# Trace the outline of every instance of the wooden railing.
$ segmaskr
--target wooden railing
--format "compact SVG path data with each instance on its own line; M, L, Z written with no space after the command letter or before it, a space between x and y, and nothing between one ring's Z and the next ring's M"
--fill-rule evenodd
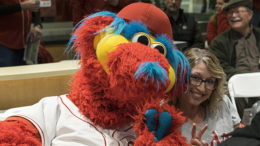
M0 110L4 110L10 108L29 105L34 104L42 98L48 96L54 96L68 93L69 86L68 83L73 79L72 76L79 68L78 61L73 60L66 60L68 61L63 61L55 63L42 64L34 65L21 66L11 67L4 67L0 68Z

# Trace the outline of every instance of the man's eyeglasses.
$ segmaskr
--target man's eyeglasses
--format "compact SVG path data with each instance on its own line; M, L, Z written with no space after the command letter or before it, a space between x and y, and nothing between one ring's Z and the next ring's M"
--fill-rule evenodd
M240 15L245 12L248 12L248 10L229 10L227 13L228 16L232 16L235 12L236 15Z
M202 83L203 82L206 89L210 90L214 90L215 88L216 82L212 79L208 79L204 80L200 77L195 75L191 75L190 80L190 81L193 86L200 86Z

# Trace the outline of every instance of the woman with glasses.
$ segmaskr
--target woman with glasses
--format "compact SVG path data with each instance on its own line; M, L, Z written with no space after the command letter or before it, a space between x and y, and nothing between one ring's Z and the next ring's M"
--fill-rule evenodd
M180 97L170 103L175 105L183 114L187 119L181 129L182 135L186 137L189 142L193 145L216 145L228 138L223 136L231 131L240 124L240 119L238 114L230 100L226 95L225 97L225 92L227 91L225 86L226 78L225 74L217 58L207 50L195 48L192 48L184 53L190 63L192 69L189 83L189 87L187 91Z

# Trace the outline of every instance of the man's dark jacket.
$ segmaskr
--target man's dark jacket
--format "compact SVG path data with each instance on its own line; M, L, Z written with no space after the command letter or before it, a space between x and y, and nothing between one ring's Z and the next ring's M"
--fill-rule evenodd
M204 40L201 33L200 29L193 15L185 13L184 12L181 8L179 11L179 16L177 20L175 21L172 17L168 15L172 26L173 33L173 37L175 41L186 41L187 43L187 48L197 47L198 48L204 48Z
M241 37L243 37L242 34L239 33L231 29L229 29L229 30L219 35L214 39L209 48L212 53L216 55L216 56L219 60L222 66L223 67L228 79L233 75L238 73L235 68L236 66L236 56L235 47ZM258 28L253 28L253 33L255 34L256 40L256 45L258 48L260 53L260 29Z

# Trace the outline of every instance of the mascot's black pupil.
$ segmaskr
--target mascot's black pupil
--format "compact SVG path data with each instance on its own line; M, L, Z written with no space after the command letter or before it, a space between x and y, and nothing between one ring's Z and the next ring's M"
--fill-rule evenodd
M164 48L160 45L156 45L154 48L158 50L160 53L164 54Z
M141 36L139 36L137 42L142 43L140 44L148 45L149 43L149 38L148 40L147 36L143 35Z

